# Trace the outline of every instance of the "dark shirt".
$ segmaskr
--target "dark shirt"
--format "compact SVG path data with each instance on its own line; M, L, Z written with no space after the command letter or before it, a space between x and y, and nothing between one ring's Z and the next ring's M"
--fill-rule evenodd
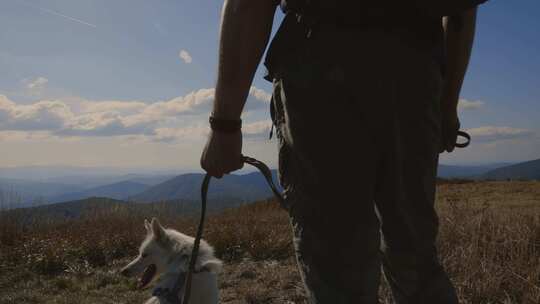
M370 29L380 29L383 33L391 33L398 36L412 47L431 55L440 65L443 75L445 68L445 53L442 17L456 14L473 7L488 0L408 0L399 0L379 2L375 1L343 0L281 0L281 8L286 15L269 48L264 62L268 72L264 79L271 80L280 76L280 71L294 64L294 55L296 50L302 46L303 42L312 35L316 35L317 29L326 26L332 26L340 28L363 30Z

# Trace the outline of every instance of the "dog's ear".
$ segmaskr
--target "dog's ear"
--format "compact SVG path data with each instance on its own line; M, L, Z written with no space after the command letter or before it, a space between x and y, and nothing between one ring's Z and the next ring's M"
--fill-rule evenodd
M163 241L165 236L165 232L163 227L161 225L157 218L152 218L151 226L153 235L154 235L155 239L159 241Z
M150 223L146 218L144 221L144 226L147 232L150 233L152 232L152 228Z

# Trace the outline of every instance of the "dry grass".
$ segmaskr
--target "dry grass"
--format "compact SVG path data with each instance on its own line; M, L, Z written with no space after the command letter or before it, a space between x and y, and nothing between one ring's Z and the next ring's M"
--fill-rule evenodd
M40 221L24 226L14 214L0 213L0 303L139 303L148 296L148 292L136 290L133 281L119 277L115 271L136 254L137 247L144 234L142 222L144 216L158 215L164 224L191 235L195 228L195 219L181 218L159 210L139 212L127 207L116 207L110 210L94 210L80 220L57 222ZM467 182L463 183L444 183L439 186L438 203L440 210L442 227L439 242L441 258L457 287L462 303L540 303L540 182ZM292 255L289 224L286 214L272 202L260 202L209 217L205 237L216 249L217 255L226 262L225 270L220 279L223 303L301 303L304 299ZM387 288L381 291L384 303L389 303Z
M439 188L439 202L442 228L439 238L439 247L444 264L452 276L463 303L540 303L540 183L528 182L489 182L454 185L444 185Z

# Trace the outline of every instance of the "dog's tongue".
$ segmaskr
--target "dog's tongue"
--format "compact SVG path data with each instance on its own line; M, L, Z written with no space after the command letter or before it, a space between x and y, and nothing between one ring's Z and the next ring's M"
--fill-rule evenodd
M153 264L150 265L146 267L146 268L139 279L138 284L138 288L141 289L145 287L150 283L155 274L156 270L156 266Z

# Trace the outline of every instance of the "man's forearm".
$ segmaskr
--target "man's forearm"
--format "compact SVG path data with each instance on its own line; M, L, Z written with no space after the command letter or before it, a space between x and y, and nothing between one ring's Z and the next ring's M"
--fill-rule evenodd
M218 73L214 105L212 115L216 117L228 119L239 119L244 105L255 73L270 36L276 6L273 0L225 0L222 16L220 39Z
M446 62L447 70L442 100L443 111L455 111L456 109L462 85L469 61L474 39L476 20L476 7L456 16L445 17L444 23L446 40L446 46L447 60Z

